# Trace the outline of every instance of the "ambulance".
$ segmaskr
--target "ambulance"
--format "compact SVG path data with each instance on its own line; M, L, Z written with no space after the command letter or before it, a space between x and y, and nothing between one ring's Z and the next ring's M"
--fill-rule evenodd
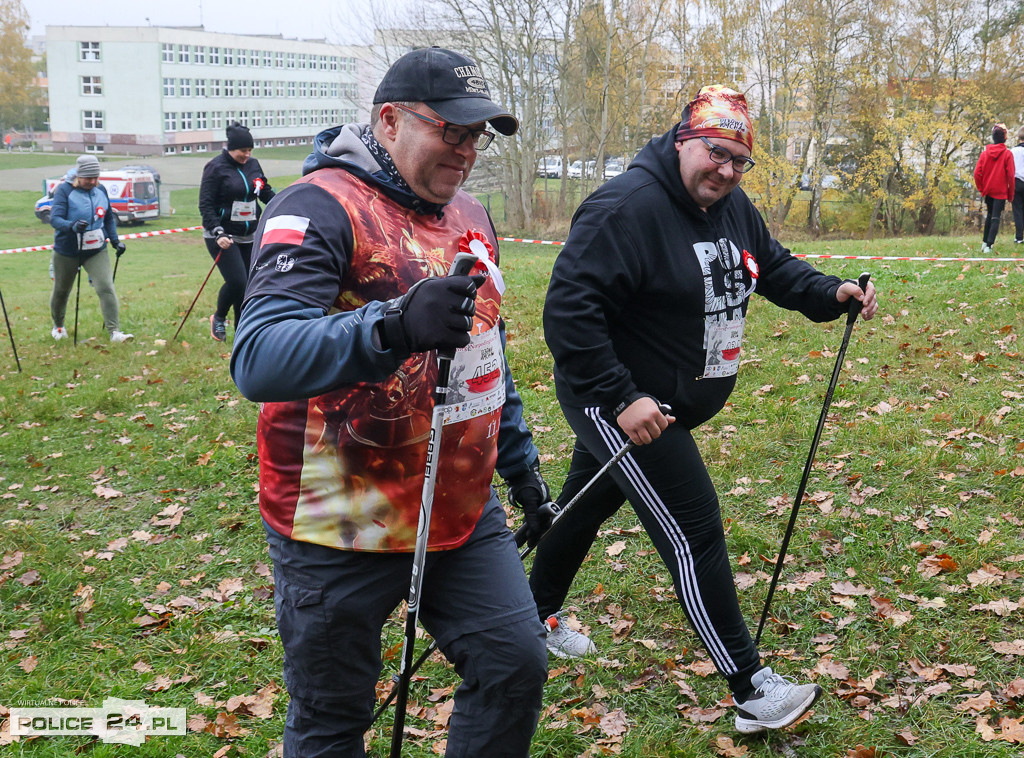
M106 171L99 176L99 181L107 191L112 209L115 213L119 224L142 223L148 219L155 219L160 215L158 182L151 171L140 168L125 167L118 170ZM54 191L59 184L64 181L64 177L54 177L43 180L44 196L35 203L35 215L45 224L49 224Z

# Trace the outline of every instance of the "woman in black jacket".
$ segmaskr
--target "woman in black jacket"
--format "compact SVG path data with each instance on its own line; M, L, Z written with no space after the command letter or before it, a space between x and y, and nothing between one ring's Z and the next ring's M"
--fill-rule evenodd
M254 235L261 212L260 202L266 205L275 194L256 159L251 157L254 142L248 128L234 121L226 128L227 144L221 154L206 164L200 186L199 207L202 216L204 241L225 281L219 292L216 311L210 318L211 337L218 341L225 341L228 309L233 307L236 325L241 311Z

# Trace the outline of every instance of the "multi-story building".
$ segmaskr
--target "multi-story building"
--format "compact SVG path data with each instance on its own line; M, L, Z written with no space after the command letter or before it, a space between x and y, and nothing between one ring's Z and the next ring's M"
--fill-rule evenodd
M47 26L46 37L50 126L54 151L136 154L184 154L219 150L226 140L224 129L233 120L250 127L256 147L308 144L321 129L333 124L368 120L376 73L367 47L332 45L325 42L207 32L200 28Z

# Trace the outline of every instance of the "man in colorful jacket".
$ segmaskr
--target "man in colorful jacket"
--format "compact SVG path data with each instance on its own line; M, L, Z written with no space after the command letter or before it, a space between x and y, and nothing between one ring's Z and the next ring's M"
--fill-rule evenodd
M541 618L548 618L549 646L553 653L574 656L594 651L588 638L558 623L561 604L602 523L628 499L672 575L677 598L718 671L726 678L737 708L735 727L742 733L785 727L804 714L822 692L816 684L798 684L762 664L738 604L717 495L691 430L710 420L724 405L735 386L749 300L755 290L775 304L817 321L833 320L848 311L850 297L862 301L864 318L871 319L877 308L873 287L824 275L792 255L770 235L757 209L738 186L745 171L752 168L753 133L744 95L723 87L705 87L683 110L681 122L646 144L625 173L601 186L577 209L566 244L555 262L544 309L545 337L554 358L556 391L562 410L578 438L561 502L571 498L628 439L637 445L610 474L559 519L538 547L530 578ZM671 415L662 414L657 401L671 405Z
M300 179L269 203L256 236L252 270L231 361L233 377L244 395L262 403L259 419L260 506L275 570L275 607L285 655L285 681L291 697L283 741L285 756L364 756L363 734L370 724L379 674L382 625L409 590L437 367L434 349L455 349L447 424L442 434L420 618L463 680L454 697L446 755L526 757L538 717L546 671L543 631L503 511L490 484L496 468L531 519L549 495L505 358L499 308L504 287L497 265L497 239L488 215L479 202L460 189L495 130L509 136L519 128L516 119L493 102L476 62L448 50L429 48L409 52L390 67L376 92L370 125L349 124L320 133ZM483 242L490 255L479 257L473 276L445 276L455 255L475 240Z
M992 129L992 143L985 148L979 158L974 173L975 186L984 198L987 212L984 224L982 252L987 254L992 251L999 229L1002 214L1007 201L1013 202L1015 187L1015 167L1013 155L1005 144L1007 133L1006 126L998 122Z

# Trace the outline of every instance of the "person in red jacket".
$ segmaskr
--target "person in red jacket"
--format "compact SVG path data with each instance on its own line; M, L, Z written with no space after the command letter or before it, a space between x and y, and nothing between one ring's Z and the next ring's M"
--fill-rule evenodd
M986 146L978 160L974 174L976 188L983 195L987 210L983 231L982 253L988 253L992 251L999 228L1001 216L1007 201L1012 201L1014 197L1014 187L1015 169L1013 155L1005 144L1007 130L1005 125L998 123L992 129L992 144Z

